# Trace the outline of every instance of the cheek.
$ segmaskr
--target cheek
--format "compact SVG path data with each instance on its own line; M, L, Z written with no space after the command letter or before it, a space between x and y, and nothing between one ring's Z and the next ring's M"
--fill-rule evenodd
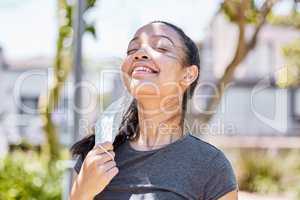
M161 73L159 77L159 82L160 90L163 95L163 96L171 94L177 94L181 93L183 89L180 84L181 78L183 73L181 69L182 67L177 64L173 63L172 64L170 63L172 65L166 65L162 67Z
M165 96L171 94L180 94L182 92L182 88L180 84L180 80L178 76L175 74L165 73L167 74L162 75L160 80L159 87L162 95Z
M169 66L164 66L163 68L165 69L162 69L160 74L159 77L160 82L178 82L180 79L180 71L178 70L173 66L167 67Z
M128 73L129 72L130 64L131 61L129 57L126 57L123 62L121 66L121 68L122 74L123 72Z

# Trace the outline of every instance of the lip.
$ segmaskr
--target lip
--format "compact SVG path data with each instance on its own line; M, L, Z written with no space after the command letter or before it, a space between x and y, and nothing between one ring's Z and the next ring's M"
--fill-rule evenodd
M150 63L142 62L135 62L132 66L130 71L130 75L132 75L133 72L136 67L142 67L140 66L145 67L146 67L150 69L151 69L151 70L156 72L155 74L159 73L159 69L155 67L154 66L149 64ZM147 73L149 73L148 71Z
M157 73L153 73L141 71L134 71L131 76L132 78L137 79L142 79L140 80L147 78L152 78L157 76Z

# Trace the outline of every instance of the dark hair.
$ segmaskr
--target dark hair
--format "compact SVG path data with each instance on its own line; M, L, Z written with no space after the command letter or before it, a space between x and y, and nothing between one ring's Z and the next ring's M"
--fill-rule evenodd
M121 124L119 128L119 133L116 137L113 143L114 148L117 148L127 140L132 140L136 138L139 134L138 113L137 104L136 99L134 99L128 109L124 116L123 116ZM185 57L184 62L185 66L196 65L200 71L200 58L198 49L195 43L186 35L182 29L170 23L163 21L153 21L148 24L157 23L161 23L166 25L170 27L180 36L184 46ZM95 144L95 133L84 138L73 145L71 149L73 155L80 155L84 158L87 154L93 147ZM181 123L181 127L183 125L183 121L185 117L186 112L187 100L192 97L199 78L199 75L197 78L190 86L185 92L182 101L182 106L183 114Z

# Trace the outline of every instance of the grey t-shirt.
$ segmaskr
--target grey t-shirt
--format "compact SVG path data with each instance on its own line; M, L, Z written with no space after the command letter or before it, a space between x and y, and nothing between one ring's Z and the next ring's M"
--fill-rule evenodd
M106 187L102 192L95 196L95 200L187 200L215 200L238 187L234 173L231 164L222 152L215 147L190 134L188 134L178 140L162 148L148 151L138 151L132 148L127 141L115 150L115 159L119 172ZM74 168L78 173L81 167L83 158L79 158Z

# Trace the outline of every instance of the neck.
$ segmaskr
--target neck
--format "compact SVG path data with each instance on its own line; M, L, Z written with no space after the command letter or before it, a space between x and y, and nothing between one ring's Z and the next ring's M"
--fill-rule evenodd
M168 99L164 102L157 99L156 100L138 101L138 109L139 131L138 138L131 143L136 149L145 150L156 149L174 142L183 136L182 123L182 102L178 100L178 97Z

